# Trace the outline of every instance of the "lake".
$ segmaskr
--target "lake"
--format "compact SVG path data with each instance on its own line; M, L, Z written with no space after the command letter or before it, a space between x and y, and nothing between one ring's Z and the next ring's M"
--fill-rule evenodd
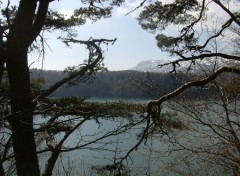
M120 118L108 119L101 118L97 124L95 120L87 121L66 141L65 146L74 146L80 143L83 147L78 150L66 153L63 154L59 159L56 167L54 171L54 175L64 175L64 169L71 173L67 175L80 176L97 175L92 168L98 169L106 165L113 165L114 159L124 157L126 154L138 141L137 137L142 131L146 125L146 123L135 124L133 127L126 127L126 124L140 121L142 117L135 113L133 119ZM225 175L225 173L219 174L223 171L216 166L212 165L207 165L196 160L198 156L191 152L180 149L176 142L181 137L185 136L180 142L188 142L190 141L196 144L203 142L197 140L195 132L187 130L180 131L178 130L172 130L170 133L162 135L161 133L157 134L153 137L149 136L146 143L142 143L138 149L133 151L130 155L124 162L125 166L130 170L130 175L142 176L146 175L150 176L159 175L166 175L170 176L187 175L193 170L200 175ZM170 111L174 110L179 111L178 116L183 119L187 120L186 115L182 113L176 107L172 109L168 104L163 106L163 111ZM90 101L104 102L109 101L115 101L116 99L96 99L90 99ZM122 133L110 135L109 137L98 140L104 136L109 134L113 131L118 131L119 129ZM128 102L139 103L144 103L148 100L127 100ZM41 164L46 162L43 158ZM96 141L96 143L91 144L91 141Z
M58 161L57 166L54 171L55 175L60 175L63 171L63 166L67 168L72 166L75 168L71 171L71 175L93 175L91 168L94 166L100 167L106 165L112 165L115 159L119 158L124 157L131 148L136 145L138 141L137 136L141 133L144 128L146 124L142 123L127 127L126 124L133 123L143 120L139 115L135 114L133 118L129 119L120 117L112 119L111 118L107 119L104 118L100 119L98 123L94 120L90 120L83 123L77 131L73 134L69 138L63 145L67 147L72 147L80 143L83 147L80 149L75 151L64 153ZM148 143L142 148L137 149L139 150L134 150L128 158L124 160L124 164L128 166L132 173L139 175L144 175L148 172L150 172L150 163L149 156L150 152L148 149ZM87 101L108 102L116 101L116 99L102 98L94 98ZM122 133L111 135L108 137L98 141L95 143L84 146L88 143L111 133L112 132L116 133L118 130ZM127 102L130 103L146 103L147 100L128 99ZM45 165L47 157L43 156L40 163L43 167ZM126 101L126 99L120 99L120 101ZM149 162L149 164L145 164Z

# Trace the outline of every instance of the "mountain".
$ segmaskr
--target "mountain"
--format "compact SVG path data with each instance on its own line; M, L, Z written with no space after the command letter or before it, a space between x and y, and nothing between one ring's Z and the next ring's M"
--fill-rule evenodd
M143 72L153 72L164 73L168 73L172 71L173 69L172 65L166 65L160 68L161 67L157 66L168 62L170 61L164 60L146 60L142 61L130 70L138 71ZM177 70L183 72L187 70L189 66L189 62L183 62L179 65L177 66Z
M143 72L159 72L164 73L169 71L167 69L170 67L166 68L159 68L158 65L161 64L165 63L167 61L161 60L146 60L142 61L139 63L134 67L129 70L131 70Z
M213 58L207 58L209 59L199 60L194 63L194 64L188 61L180 62L179 65L176 65L176 69L178 72L182 72L184 73L188 72L195 73L199 73L204 70L207 71L205 70L211 71L211 70L219 68L219 67L239 64L239 63L234 62L229 63L229 61L222 59L217 59L217 60ZM146 60L142 61L130 70L145 72L150 72L167 73L171 72L173 70L173 66L171 64L169 65L164 66L160 68L158 65L163 64L168 62L170 61L164 60Z

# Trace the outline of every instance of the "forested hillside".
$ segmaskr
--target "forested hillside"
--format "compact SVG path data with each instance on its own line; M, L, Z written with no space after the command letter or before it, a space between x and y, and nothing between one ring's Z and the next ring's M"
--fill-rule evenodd
M66 85L60 88L50 96L57 97L72 96L95 97L102 97L125 98L146 98L155 96L154 92L163 93L169 92L180 85L187 78L182 74L175 75L168 73L151 73L132 71L113 71L109 72L104 72L98 73L93 77L86 82L80 84L76 86ZM31 78L34 79L39 78L43 78L44 82L44 88L47 88L62 78L68 76L61 71L49 71L32 69L31 72ZM151 89L156 91L148 91Z

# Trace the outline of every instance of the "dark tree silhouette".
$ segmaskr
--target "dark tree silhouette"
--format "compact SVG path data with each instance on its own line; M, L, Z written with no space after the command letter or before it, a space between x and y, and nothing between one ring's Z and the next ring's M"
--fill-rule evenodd
M102 1L94 0L86 1L82 1L82 6L75 10L74 14L69 18L65 20L64 15L49 9L49 4L55 0L20 0L18 6L11 6L12 1L8 0L4 9L1 4L2 11L0 31L1 42L0 53L0 73L1 81L5 71L6 71L9 84L11 113L6 117L2 117L8 120L12 134L11 138L16 164L17 172L19 176L40 175L36 146L34 138L33 119L33 111L36 104L42 99L54 91L58 87L77 77L83 77L85 78L93 73L100 68L103 59L102 55L102 51L100 47L102 43L114 42L116 40L107 40L103 39L97 40L91 39L88 41L72 40L73 35L71 32L71 27L82 25L89 19L95 21L102 18L109 17L111 12L112 6L119 5L120 1L104 1L105 7L102 6ZM80 66L79 66L77 70L72 70L72 74L68 77L51 87L50 89L43 92L36 97L33 97L31 93L30 80L30 75L28 65L28 53L36 48L37 42L42 41L41 31L45 30L48 31L60 30L67 32L70 38L65 40L66 43L78 43L86 45L90 54L87 62Z

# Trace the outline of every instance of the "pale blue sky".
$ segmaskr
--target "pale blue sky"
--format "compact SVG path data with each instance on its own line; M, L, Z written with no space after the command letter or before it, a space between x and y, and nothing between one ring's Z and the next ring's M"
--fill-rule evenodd
M135 6L136 4L129 1L127 5L122 7L115 10L111 18L101 20L94 23L89 22L86 24L77 28L78 34L77 39L83 40L87 40L91 37L96 38L103 38L112 39L117 38L117 42L113 45L109 45L108 48L104 47L105 54L105 58L104 62L106 67L110 70L124 70L132 68L142 60L157 59L163 59L168 58L168 54L162 53L156 45L155 34L151 34L143 30L135 18L135 13L125 16L126 12ZM67 66L71 66L80 64L86 57L86 53L84 46L74 45L73 44L71 48L67 48L62 42L56 40L60 33L56 33L51 35L47 35L49 45L52 51L48 50L47 51L43 66L43 69L47 69L62 70ZM69 0L67 1L56 1L51 4L51 8L58 9L62 11L70 11L79 4L79 0ZM35 62L31 65L31 68L37 67L41 67L41 59L38 60L36 55L31 55L29 63Z
M104 63L109 70L125 70L133 67L143 60L154 60L163 59L167 60L171 59L168 53L162 53L156 44L155 35L143 30L136 19L138 11L135 11L127 16L125 15L127 13L135 8L143 0L126 0L126 3L122 6L115 9L111 18L101 20L94 23L88 22L84 25L77 28L78 36L76 39L83 40L87 40L91 37L96 38L103 38L112 39L117 38L115 45L109 45L108 48L104 47L105 55L104 53L105 58ZM42 63L42 58L35 54L29 54L29 65L33 68L41 68L51 70L62 70L68 66L80 65L87 57L87 53L84 46L74 45L70 48L68 48L59 40L57 40L60 34L58 31L50 34L44 34L51 49L52 50L46 50L45 58ZM72 13L75 8L81 5L81 0L57 0L50 3L50 8L57 10L66 14ZM210 3L208 6L210 14L214 14L209 19L206 24L212 27L217 20L218 27L222 27L219 24L220 21L225 22L230 18L226 13L215 13L222 10L214 3ZM233 0L226 6L239 12L239 0ZM171 35L177 30L177 27L172 26L164 32ZM20 0L11 0L11 3L18 3ZM174 0L161 0L164 2L170 2ZM200 25L195 28L199 28L201 33L202 26ZM156 1L154 0L148 0L146 3ZM3 1L2 7L8 1ZM208 0L209 3L212 0Z

